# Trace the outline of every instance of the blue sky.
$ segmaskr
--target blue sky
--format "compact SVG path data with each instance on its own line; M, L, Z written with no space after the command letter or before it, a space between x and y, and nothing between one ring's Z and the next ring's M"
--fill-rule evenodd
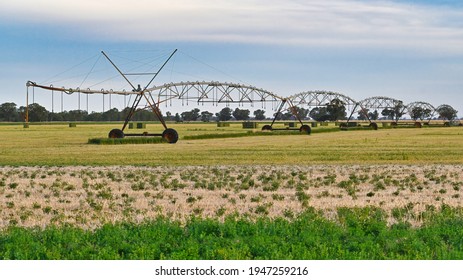
M26 80L69 87L79 87L86 72L90 70L103 49L115 57L139 55L140 50L167 55L173 48L180 50L154 83L174 82L190 80L215 80L250 84L286 96L309 90L328 90L340 92L358 100L373 96L389 96L406 102L425 101L434 105L451 104L463 117L463 1L423 1L284 0L194 0L171 0L167 1L133 0L129 2L120 0L91 0L69 1L45 0L22 0L10 1L0 0L0 103L14 102L21 106L25 104ZM40 91L35 94L36 101L51 110L50 93ZM65 110L77 109L77 97L65 96ZM91 110L102 111L101 97L91 96ZM91 76L87 82L91 85L101 77ZM112 106L122 107L122 100L113 100ZM84 61L88 61L70 71L62 72ZM114 75L113 69L107 69L106 76ZM59 109L55 98L55 111ZM190 108L178 108L182 111Z

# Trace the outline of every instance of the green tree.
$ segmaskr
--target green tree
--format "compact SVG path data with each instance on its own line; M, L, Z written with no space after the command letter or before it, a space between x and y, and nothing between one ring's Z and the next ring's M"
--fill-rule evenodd
M180 113L176 113L174 118L175 122L181 122L182 120L180 115L178 114Z
M235 119L238 120L247 120L249 119L250 111L246 109L242 110L238 108L236 108L232 114Z
M373 111L374 112L369 112L369 109L363 109L358 111L358 115L357 119L360 120L368 120L366 119L373 120L377 120L379 116L379 114L377 110Z
M281 119L284 120L290 120L294 119L294 116L292 112L287 112L280 114Z
M158 120L154 113L150 110L148 110L142 109L144 110L139 110L133 115L132 120L135 121L156 121ZM101 116L104 117L104 116L105 115Z
M327 108L323 107L315 107L310 111L309 116L313 119L317 121L324 121L329 120L329 116L328 113Z
M402 102L400 102L393 107L389 107L382 110L381 114L389 119L397 121L399 118L403 116L403 112L405 107Z
M48 114L49 113L46 109L46 108L36 103L34 103L29 105L29 121L34 122L48 121Z
M360 120L366 120L368 119L369 109L362 109L357 112L358 114L358 115L357 119Z
M66 112L58 112L60 113L53 112L49 112L49 120L52 121L63 121L67 120L67 116ZM85 116L84 121L86 118Z
M0 105L0 121L9 121L7 122L17 121L19 120L19 116L17 106L16 104L11 102L12 103L4 103Z
M439 115L439 118L446 119L450 121L457 118L457 114L459 112L457 111L452 107L449 105L440 105L436 110Z
M414 120L422 119L423 111L424 109L422 107L416 106L418 107L413 107L410 113L410 117Z
M172 119L172 113L168 111L166 113L166 117L165 117L167 121L171 121Z
M326 103L326 108L328 115L328 120L333 121L346 119L347 114L346 111L345 103L339 99L336 98L332 100L327 104Z
M231 119L232 117L232 110L228 107L224 107L220 112L216 113L216 115L219 121L227 121Z
M372 120L378 120L379 116L379 114L377 110L376 110L372 112L367 113L369 114L368 115L371 121Z
M181 113L181 116L184 121L195 121L199 119L200 115L200 110L197 108L194 109L190 111Z
M88 114L86 118L84 119L87 121L102 121L102 113L98 112L93 112L89 114Z
M113 108L103 113L102 116L103 121L119 121L120 119L120 113L118 109L117 108ZM81 112L70 111L70 115L71 117L71 112L73 112L72 114L72 118L76 118L77 119L81 117L82 116ZM75 110L78 111L80 110Z
M207 111L203 111L202 113L201 111L201 121L204 122L210 122L211 119L213 115L214 114Z
M393 120L395 116L394 111L393 109L389 108L385 108L381 111L381 115L382 115L388 119L389 119Z
M255 117L256 120L265 120L266 116L265 118L265 111L260 109L256 110L253 113Z
M416 121L417 120L419 119L422 120L429 118L431 118L432 114L432 110L430 109L417 106L415 107L413 107L410 113L411 118Z
M307 118L307 117L309 113L309 109L305 109L300 107L294 106L292 110L292 113L295 113L298 118L302 120Z

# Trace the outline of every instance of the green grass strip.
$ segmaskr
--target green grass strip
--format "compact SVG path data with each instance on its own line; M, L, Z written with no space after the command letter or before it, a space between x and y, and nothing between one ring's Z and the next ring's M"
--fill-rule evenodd
M188 135L183 137L183 140L195 140L212 139L235 138L247 137L260 136L269 136L292 135L305 135L296 130L284 130L264 131L249 131L238 133L211 133L195 135ZM123 144L150 144L167 143L164 139L160 137L128 137L124 138L117 139L105 138L92 138L88 140L88 144L106 145ZM310 133L319 133L338 132L340 131L339 127L333 127L329 128L323 128L315 129ZM369 128L350 128L347 130L356 130L367 129Z
M128 137L124 138L91 138L88 140L88 144L107 145L131 144L152 144L167 143L167 141L161 137Z
M286 130L262 131L253 132L255 131L249 131L241 133L215 133L196 135L191 135L183 137L184 140L193 140L208 139L231 138L249 137L258 136L269 136L292 135L300 135L301 133L297 130L291 130ZM337 132L340 130L337 126L332 128L325 128L314 130L312 130L312 133L318 133Z
M296 217L289 220L281 218L273 219L262 217L256 221L230 216L223 222L211 219L202 219L193 217L183 225L165 218L160 218L140 224L126 223L104 226L93 231L89 231L69 226L28 229L12 227L0 232L0 259L40 260L47 259L106 259L110 260L125 259L204 259L218 260L223 259L297 259L314 260L325 259L366 260L400 259L419 260L458 260L463 259L463 219L461 209L445 207L441 210L428 211L425 224L417 229L404 222L391 226L387 226L387 216L382 210L372 207L366 208L338 208L338 221L332 221L325 218L320 212L310 209Z
M228 138L235 138L242 137L253 136L248 134L250 133L244 132L246 133L216 133L206 134L194 135L184 136L183 139L186 140L194 140L209 139Z

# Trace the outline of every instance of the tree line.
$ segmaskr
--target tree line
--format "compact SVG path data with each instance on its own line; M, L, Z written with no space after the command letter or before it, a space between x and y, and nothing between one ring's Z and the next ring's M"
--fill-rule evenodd
M50 112L44 107L35 103L29 105L29 121L34 122L57 121L124 121L130 110L129 106L121 110L114 108L104 112L93 112L89 113L84 110L74 110L59 112ZM180 113L173 114L167 110L164 115L165 120L178 122L187 121L201 121L205 122L216 121L224 121L235 120L239 121L254 120L263 120L275 118L275 112L267 116L265 110L261 109L254 110L251 117L251 111L247 109L233 109L226 107L215 113L207 111L201 111L197 108ZM309 119L317 121L334 121L347 119L346 107L342 101L335 99L321 107L316 107L309 110L301 107L294 107L280 113L276 118L278 120L294 120L298 119L305 120ZM405 109L403 105L399 105L394 108L389 108L383 109L380 114L377 110L371 112L362 109L357 111L357 120L378 120L381 114L383 119L397 120L403 116ZM16 104L11 102L0 104L0 121L7 122L21 122L25 121L26 109L24 106L18 108ZM432 117L434 112L428 109L419 107L411 108L410 117L415 120L424 120ZM442 106L437 110L438 118L443 119L452 120L457 118L457 111L449 106ZM139 110L130 120L137 121L158 121L157 117L149 110Z
M130 110L129 106L122 110L114 108L104 112L93 112L89 113L84 110L74 110L59 112L50 112L44 107L37 103L29 104L29 122L35 122L58 121L124 121ZM275 118L275 112L267 116L265 110L261 109L254 110L251 115L251 110L238 108L234 109L226 107L215 113L207 111L201 111L197 108L180 113L173 114L168 111L163 114L166 120L179 122L186 121L201 121L205 122L216 121L224 121L235 120L239 121L254 120L263 120ZM300 120L311 118L319 121L345 119L345 107L335 108L335 105L327 108L315 108L311 110L295 107L291 110L280 113L276 118L278 120L296 120L295 113ZM22 106L18 108L15 103L4 103L0 105L0 121L7 122L21 122L25 120L26 107ZM158 121L157 117L149 110L138 110L130 120L137 121Z
M88 112L84 110L74 110L59 112L51 112L39 104L35 103L29 105L28 112L29 122L36 122L59 121L123 121L129 113L131 108L128 107L121 110L114 108L104 112ZM168 111L163 115L166 120L179 122L184 121L201 121L205 122L214 121L243 120L248 120L252 119L259 120L266 120L265 110L259 109L254 111L252 117L250 110L237 108L234 110L225 106L220 112L214 114L208 111L201 111L197 108L192 110L174 114ZM5 122L21 122L25 121L26 113L26 107L22 106L18 108L16 104L12 102L0 104L0 121ZM149 110L138 110L130 120L137 121L158 121L157 117Z
M436 109L437 116L436 116L434 111L430 109L417 106L409 109L408 113L412 119L416 121L421 120L421 121L437 117L437 119L452 120L457 119L457 115L458 111L451 107L452 106L441 106ZM405 105L399 104L392 108L386 108L381 111L381 114L385 119L396 120L400 119L405 113ZM372 112L366 109L364 110L359 110L357 118L359 120L379 120L380 116L379 112L376 110Z

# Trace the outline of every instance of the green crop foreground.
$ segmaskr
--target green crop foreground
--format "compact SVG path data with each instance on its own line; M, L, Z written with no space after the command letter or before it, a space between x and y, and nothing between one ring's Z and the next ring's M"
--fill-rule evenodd
M430 221L420 228L412 228L407 224L397 224L391 227L387 226L384 214L381 210L373 208L361 209L338 209L339 221L327 221L321 214L309 209L293 220L261 218L253 223L243 218L229 217L223 222L209 219L191 219L184 225L162 218L140 224L126 224L106 225L94 231L89 231L68 227L27 230L19 228L11 228L7 231L0 233L0 259L7 259L234 259L376 259L463 259L463 244L461 240L463 233L463 219L461 211L445 208L440 211L427 211Z

